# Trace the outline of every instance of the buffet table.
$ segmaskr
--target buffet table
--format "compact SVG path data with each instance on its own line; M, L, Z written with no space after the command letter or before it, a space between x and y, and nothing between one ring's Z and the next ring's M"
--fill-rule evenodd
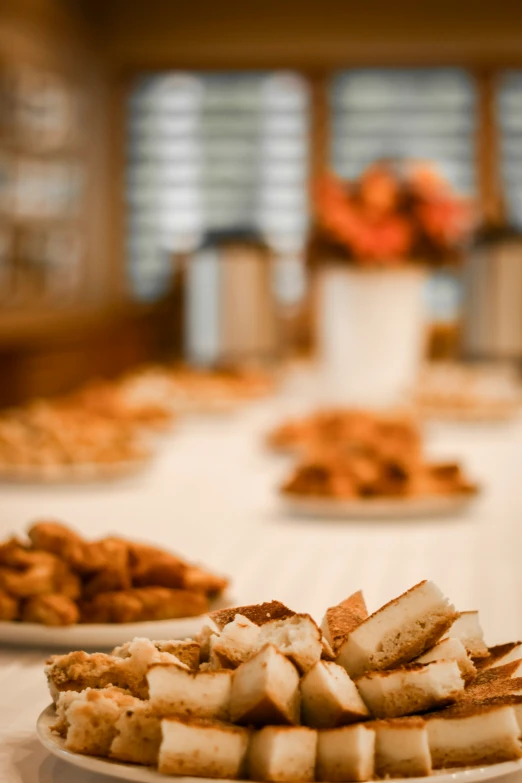
M158 543L232 576L234 599L243 604L278 598L296 610L309 612L320 621L324 609L362 587L371 611L425 577L434 580L460 609L479 609L487 640L490 644L522 638L522 482L520 468L522 421L493 424L430 424L427 430L428 450L436 456L458 457L485 489L470 510L457 517L403 521L324 521L286 516L279 507L275 490L289 468L287 459L270 453L264 446L264 434L283 417L310 409L314 395L312 388L297 375L290 377L278 395L230 413L190 417L178 423L171 433L162 437L156 458L142 475L103 485L48 487L0 486L0 537L23 530L35 519L61 519L91 538L112 533ZM84 773L51 757L38 743L34 728L37 715L50 702L42 667L49 651L0 648L0 781L6 783L109 783L109 779Z

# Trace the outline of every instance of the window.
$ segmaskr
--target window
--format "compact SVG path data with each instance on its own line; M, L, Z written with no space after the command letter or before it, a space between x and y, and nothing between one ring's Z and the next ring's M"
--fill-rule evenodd
M302 250L307 227L308 127L308 95L305 81L293 73L201 73L165 72L142 78L136 84L129 97L129 127L127 197L129 220L128 245L132 291L141 299L155 299L169 283L174 254L196 248L206 230L218 229L255 228L288 259L280 268L279 285L282 297L290 298L299 286L299 271L292 262Z
M502 180L504 184L504 193L506 198L507 216L515 225L522 226L522 71L506 72L501 78L497 95L497 111L500 134L500 152Z
M331 91L332 127L332 162L335 170L344 178L355 178L373 161L380 158L416 158L433 160L439 164L442 172L460 192L473 192L475 188L475 137L476 127L474 82L468 74L457 69L391 69L362 69L343 72L334 78Z

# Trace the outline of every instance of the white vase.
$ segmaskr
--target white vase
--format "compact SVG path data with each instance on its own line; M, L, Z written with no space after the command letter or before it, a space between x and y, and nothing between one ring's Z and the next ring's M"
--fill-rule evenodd
M316 328L318 355L321 367L321 396L326 403L382 406L399 404L413 387L424 355L426 338L425 295L426 272L422 268L410 267L395 269L357 269L327 264L318 273L316 295Z

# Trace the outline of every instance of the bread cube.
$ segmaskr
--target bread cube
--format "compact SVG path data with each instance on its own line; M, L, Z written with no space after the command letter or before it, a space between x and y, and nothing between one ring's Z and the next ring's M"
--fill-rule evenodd
M481 704L461 706L430 715L427 721L428 740L434 769L491 764L518 759L522 756L522 747L519 741L519 727L512 707L505 705L490 705Z
M321 659L322 649L322 635L317 625L309 615L303 614L297 614L287 618L268 622L260 628L258 640L258 648L260 649L266 644L272 644L285 655L304 673L310 669Z
M222 630L228 623L232 622L237 614L247 618L256 625L261 626L270 621L278 619L287 619L296 613L277 600L258 604L216 610L208 614L210 621L215 624L218 630Z
M302 719L304 724L316 728L331 728L366 719L370 714L359 693L355 684L343 668L332 662L320 661L301 679L300 686Z
M262 781L272 781L276 783L289 783L293 781L313 781L316 761L317 739L317 732L309 728L303 727L286 727L266 726L253 734L251 739L248 757L249 775L253 780Z
M161 721L162 739L159 753L158 768L160 773L169 775L232 779L243 777L250 733L247 729L213 721L192 720L188 721L174 718L167 718Z
M170 715L227 720L229 716L229 711L231 694L232 672L228 670L216 671L203 671L193 672L176 664L159 664L151 666L147 674L150 703L156 711L165 715Z
M257 651L260 628L245 617L237 614L234 619L224 627L220 634L211 636L210 641L210 661L214 668L227 668L234 669L249 658Z
M415 660L416 663L428 663L440 660L455 660L459 667L462 676L465 682L469 683L475 678L477 671L469 656L467 651L462 642L458 639L450 637L443 640Z
M133 651L137 653L136 642L146 642L159 653L166 653L172 655L179 661L190 669L197 670L200 662L200 646L197 641L189 640L159 640L153 641L141 639L135 639L113 649L112 655L119 658L127 658L132 656ZM161 658L155 658L152 661L147 659L147 664L154 662L162 662Z
M429 664L412 664L402 668L384 672L370 672L356 680L356 685L364 701L372 713L379 718L393 718L425 711L453 703L465 689L458 665L455 661L437 661Z
M478 611L466 611L460 613L448 631L448 637L458 639L462 642L468 653L474 659L487 658L489 654L488 649L484 641L483 631L480 624L479 615Z
M480 670L503 666L522 659L522 642L511 642L494 646L488 649L488 657L477 662L477 668Z
M331 647L336 653L352 631L368 618L368 613L362 591L358 591L338 605L328 608L321 624L321 630L325 638Z
M238 667L233 673L230 707L231 722L256 725L277 724L298 724L300 709L299 686L299 675L294 665L272 645L267 645L252 658Z
M350 676L357 677L368 671L389 669L409 662L421 655L438 641L453 623L456 617L456 611L433 582L423 581L381 608L353 630L339 650L337 662L344 667Z
M374 777L374 767L375 733L370 724L357 724L340 728L323 730L318 732L317 759L316 772L317 780L332 783L340 781L368 781Z
M377 721L369 725L374 728L376 737L375 758L376 775L384 778L423 777L431 774L432 768L426 724L422 718L416 717L408 717L382 721Z
M148 702L141 702L133 707L123 710L115 724L116 735L111 744L109 756L119 761L147 765L157 765L161 738L161 720Z
M115 688L108 688L103 690L88 689L80 693L70 692L61 695L58 704L58 716L65 733L65 748L73 752L87 755L108 756L116 733L116 724L120 716L125 710L133 708L141 702L134 697L125 694ZM63 700L64 711L60 714L60 700Z

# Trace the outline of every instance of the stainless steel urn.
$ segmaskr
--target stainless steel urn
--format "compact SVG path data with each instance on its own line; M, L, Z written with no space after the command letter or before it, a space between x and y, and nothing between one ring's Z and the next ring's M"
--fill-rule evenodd
M184 334L184 352L187 361L204 366L270 360L275 359L279 348L276 305L273 288L273 252L253 231L209 232L200 248L187 260L185 271Z

